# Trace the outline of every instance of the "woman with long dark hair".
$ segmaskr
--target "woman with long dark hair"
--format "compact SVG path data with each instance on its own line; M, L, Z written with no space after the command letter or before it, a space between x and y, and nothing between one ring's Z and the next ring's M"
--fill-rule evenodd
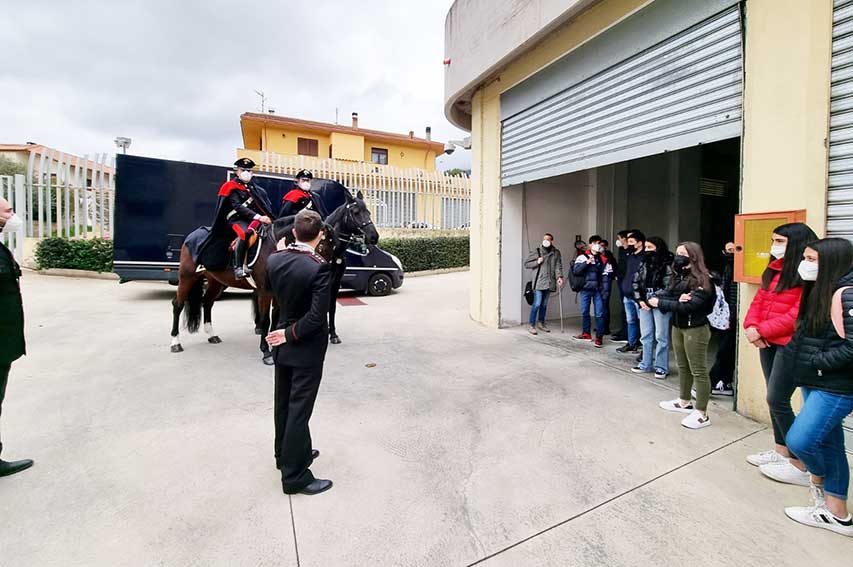
M645 246L645 255L634 277L633 286L635 300L640 308L638 312L641 332L642 357L639 363L631 369L636 373L654 373L656 378L665 379L669 373L670 314L649 306L648 301L669 287L673 273L672 265L674 258L665 241L661 238L654 236L647 239Z
M786 368L802 391L804 404L789 430L786 439L787 446L806 466L811 475L812 506L785 508L786 515L797 522L853 537L853 521L847 507L850 472L844 444L843 420L853 409L853 244L842 238L828 238L811 243L806 247L798 271L805 282L795 335L783 354Z
M809 482L805 467L787 448L785 438L795 417L791 403L791 398L796 388L791 375L784 367L781 355L782 348L789 343L794 333L802 291L802 280L798 273L799 262L807 244L817 239L816 234L804 223L791 223L777 227L772 233L771 260L762 277L762 285L751 303L743 324L746 338L759 350L760 361L767 385L767 397L775 443L774 449L747 456L747 461L758 467L765 476L784 483L808 486Z
M680 395L677 399L660 402L660 407L665 410L689 414L681 422L683 426L692 429L704 428L711 424L707 409L711 386L707 364L707 353L711 332L707 316L712 312L716 299L716 295L700 244L693 242L683 242L677 248L673 266L675 277L668 288L649 300L648 305L663 312L672 314L672 344L679 370ZM696 404L691 403L691 390L696 387Z

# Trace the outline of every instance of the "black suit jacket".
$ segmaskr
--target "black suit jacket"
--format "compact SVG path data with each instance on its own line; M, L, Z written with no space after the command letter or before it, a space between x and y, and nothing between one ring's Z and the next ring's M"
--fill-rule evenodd
M278 329L284 329L287 342L274 350L276 364L298 367L322 366L328 345L328 315L330 296L330 265L320 256L302 250L287 249L270 255L267 268L267 289L275 295L280 310Z
M24 316L22 299L19 282L21 274L20 269L11 252L4 244L0 241L0 364L9 364L25 354L24 323Z

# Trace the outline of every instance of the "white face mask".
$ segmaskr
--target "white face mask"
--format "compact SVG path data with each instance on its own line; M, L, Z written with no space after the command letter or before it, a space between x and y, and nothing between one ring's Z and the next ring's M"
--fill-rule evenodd
M615 244L617 248L622 248L622 242L621 240L617 240Z
M808 281L812 282L817 280L819 267L817 263L804 260L799 264L798 273L803 281Z
M311 185L310 181L302 181L298 183L299 188L305 191L309 191L311 187Z
M542 245L545 248L549 248L551 245L551 241L547 240L543 240Z
M24 228L24 223L23 219L16 214L13 214L6 222L2 229L3 232L10 233L17 232Z
M252 177L253 176L251 171L241 171L238 175L239 179L245 183L247 183L251 181Z
M770 254L774 257L778 259L784 258L785 253L786 249L786 245L772 245L770 250Z
M601 253L602 249L602 247L601 245L596 243L596 244L591 245L591 250L596 253Z

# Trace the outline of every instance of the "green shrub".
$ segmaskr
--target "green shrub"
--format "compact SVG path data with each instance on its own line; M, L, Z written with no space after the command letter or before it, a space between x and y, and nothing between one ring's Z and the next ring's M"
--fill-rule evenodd
M406 272L411 272L438 269L464 267L469 265L469 237L464 236L460 237L438 237L396 238L382 239L379 243L380 248L398 257L401 261Z
M113 246L111 241L100 239L79 239L71 240L54 237L44 239L39 242L35 252L38 269L58 268L73 269L102 272L112 272Z

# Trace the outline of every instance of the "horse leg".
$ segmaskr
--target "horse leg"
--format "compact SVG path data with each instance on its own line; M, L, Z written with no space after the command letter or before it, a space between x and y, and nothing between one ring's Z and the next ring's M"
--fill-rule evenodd
M329 312L329 339L331 344L341 344L342 341L336 332L336 327L335 322L336 318L337 296L339 292L342 278L345 267L343 268L336 267L333 273L333 278L331 282Z
M262 327L262 318L261 314L259 310L259 295L257 290L252 291L252 301L253 313L255 328L255 334L261 336L265 335L264 331Z
M221 338L214 333L212 323L212 308L214 303L219 296L224 287L220 282L212 278L208 278L208 286L202 299L203 309L204 330L208 337L208 342L212 344L218 344L222 342Z
M183 352L183 348L180 341L179 326L180 317L184 307L184 302L179 291L175 298L172 301L173 322L171 332L171 340L170 349L172 353L176 353Z
M260 321L261 334L259 347L261 351L264 364L270 366L274 364L274 358L270 348L266 340L266 334L270 331L271 317L272 296L264 292L258 291L258 304L257 304Z

